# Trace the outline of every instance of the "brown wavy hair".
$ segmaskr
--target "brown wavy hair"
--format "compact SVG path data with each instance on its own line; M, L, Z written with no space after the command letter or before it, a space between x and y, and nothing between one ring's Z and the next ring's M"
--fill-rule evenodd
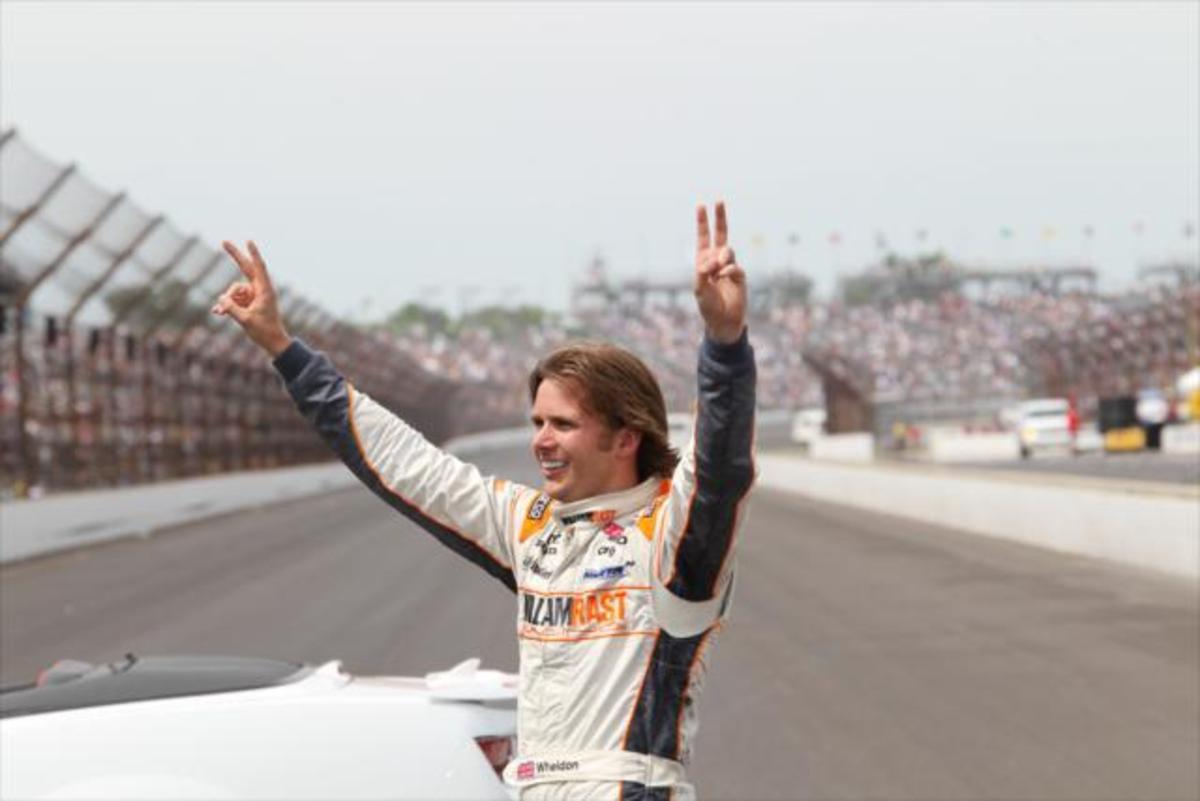
M529 377L530 401L534 402L540 384L546 379L552 378L576 390L584 411L602 418L613 431L623 427L641 433L641 439L637 455L637 473L640 481L653 476L669 478L679 460L679 455L669 444L665 402L660 386L650 369L634 354L610 343L583 341L568 344L550 353L535 366Z

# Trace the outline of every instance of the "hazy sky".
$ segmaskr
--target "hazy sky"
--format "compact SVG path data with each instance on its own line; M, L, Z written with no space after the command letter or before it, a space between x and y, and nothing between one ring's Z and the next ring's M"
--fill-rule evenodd
M88 176L210 240L255 237L278 278L338 313L371 318L416 297L457 310L463 304L534 302L560 307L593 254L603 253L614 276L676 277L689 271L694 203L721 196L729 201L732 238L751 276L793 264L824 286L877 257L877 233L903 253L917 249L917 229L956 258L985 265L1095 263L1111 289L1132 280L1138 261L1197 254L1197 238L1182 234L1200 215L1200 18L1197 3L934 3L602 4L236 3L37 3L6 0L0 6L0 120L56 161L77 161Z

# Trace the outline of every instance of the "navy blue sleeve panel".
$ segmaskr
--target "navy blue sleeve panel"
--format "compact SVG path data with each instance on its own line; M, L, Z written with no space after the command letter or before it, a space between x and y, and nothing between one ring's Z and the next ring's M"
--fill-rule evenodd
M363 395L357 395L327 357L296 338L273 362L298 408L356 477L381 499L457 553L483 568L515 592L515 579L503 544L507 533L489 508L492 494L476 470L431 445L414 430ZM385 452L400 451L402 455L371 459L363 437L389 440L378 444ZM450 501L460 501L462 509L453 509ZM356 423L354 409L360 409L361 419ZM455 487L441 486L446 483L456 483Z
M638 694L622 746L624 750L656 756L678 761L685 757L682 729L683 720L692 705L693 684L699 679L704 667L698 664L706 641L712 633L712 629L687 638L676 638L663 631L658 634ZM624 797L641 798L634 791ZM629 786L629 792L637 789Z
M705 601L713 597L732 545L742 504L754 480L753 448L756 393L756 366L747 330L735 343L724 344L705 338L699 353L697 413L694 436L694 485L687 505L685 521L675 555L671 577L666 584L672 594L689 601Z
M315 355L302 340L294 337L285 350L278 355L273 361L274 366L286 383L290 383L298 377L300 373Z

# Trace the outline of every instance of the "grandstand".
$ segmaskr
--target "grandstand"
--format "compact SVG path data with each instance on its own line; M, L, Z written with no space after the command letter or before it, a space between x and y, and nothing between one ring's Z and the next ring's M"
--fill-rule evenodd
M897 419L948 420L978 424L994 421L1001 408L1025 397L1075 395L1092 415L1098 398L1148 388L1169 389L1177 376L1198 362L1196 325L1200 315L1200 288L1193 271L1173 265L1166 271L1177 279L1172 287L1148 285L1122 295L1104 296L1095 291L1095 272L1088 267L1034 268L1008 271L954 268L941 272L942 284L934 286L922 275L909 287L891 271L868 270L865 277L884 274L884 287L867 294L874 302L867 304L832 304L819 313L813 334L804 343L805 360L825 378L827 393L837 396L837 407L862 406L853 413L831 414L831 431L872 430L881 437ZM1008 284L1008 292L990 291L996 283Z

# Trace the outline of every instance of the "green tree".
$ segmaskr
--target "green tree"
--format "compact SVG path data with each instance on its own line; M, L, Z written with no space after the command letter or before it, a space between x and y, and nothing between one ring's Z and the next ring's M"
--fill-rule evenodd
M447 332L451 327L451 321L448 315L442 310L416 302L409 302L390 314L382 324L396 333L403 333L417 326L423 326L428 334Z
M172 322L195 318L203 305L192 302L187 296L187 284L179 279L167 279L149 287L145 285L114 288L104 295L104 302L115 320L120 319L123 323L135 328L144 328L167 316L164 326L170 328ZM207 320L203 318L201 324L205 324Z

